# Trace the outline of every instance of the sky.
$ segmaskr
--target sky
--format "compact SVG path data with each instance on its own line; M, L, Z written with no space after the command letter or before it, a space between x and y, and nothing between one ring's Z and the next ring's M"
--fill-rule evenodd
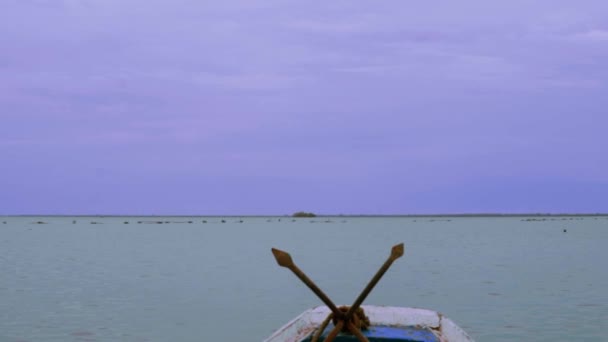
M96 0L1 0L0 5L0 214L50 214L217 215L288 214L302 210L323 214L546 213L608 213L608 12L608 0L404 1Z

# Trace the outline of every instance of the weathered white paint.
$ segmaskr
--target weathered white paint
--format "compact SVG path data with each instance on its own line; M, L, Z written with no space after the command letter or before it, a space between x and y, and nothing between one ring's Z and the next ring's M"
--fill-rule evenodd
M402 307L368 306L362 306L372 325L409 326L417 325L431 328L442 342L473 342L472 338L468 336L465 332L452 321L441 314L431 310ZM329 313L329 308L322 306L307 310L303 313L279 329L264 342L297 342L301 341L308 336L319 326Z

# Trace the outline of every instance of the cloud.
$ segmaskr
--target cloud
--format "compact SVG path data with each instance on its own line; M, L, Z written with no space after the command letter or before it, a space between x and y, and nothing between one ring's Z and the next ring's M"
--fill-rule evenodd
M568 37L577 41L600 42L608 42L608 30L594 29L589 31L573 34Z
M304 77L296 75L284 75L277 73L246 73L225 75L209 72L201 72L193 76L193 81L198 84L240 90L277 90L289 88L293 86Z
M369 27L363 24L359 23L349 23L345 22L341 23L337 22L328 22L309 20L302 20L291 23L286 24L286 27L293 29L317 33L345 33L364 32L369 30Z
M445 41L458 40L462 39L457 32L450 32L437 28L424 28L408 25L398 18L392 18L388 21L386 16L372 15L355 15L347 16L337 20L322 20L308 19L285 23L283 26L297 34L299 32L312 33L322 35L332 35L353 36L371 43L380 42L404 42L427 43Z
M46 140L27 138L29 139L14 139L8 138L10 139L1 139L0 142L0 147L12 147L21 146L34 145L43 144L47 142Z
M352 73L366 74L383 75L389 73L393 73L398 72L404 70L404 66L400 65L358 65L360 66L342 67L332 69L337 72Z

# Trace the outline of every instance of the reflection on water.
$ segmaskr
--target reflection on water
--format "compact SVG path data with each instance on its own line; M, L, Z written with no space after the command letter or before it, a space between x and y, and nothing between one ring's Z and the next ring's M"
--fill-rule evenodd
M260 341L301 311L321 303L290 272L277 266L270 252L273 246L290 252L295 261L335 302L350 304L389 254L390 247L399 242L406 243L405 256L397 261L367 299L366 304L425 307L443 312L480 341L507 341L602 340L608 327L608 272L603 271L603 261L608 259L608 217L450 217L357 218L347 217L290 218L286 217L0 217L0 341Z

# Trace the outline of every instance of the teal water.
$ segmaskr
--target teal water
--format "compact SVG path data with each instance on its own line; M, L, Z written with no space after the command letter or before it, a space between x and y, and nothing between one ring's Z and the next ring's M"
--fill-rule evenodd
M260 341L289 320L308 308L322 303L287 270L277 266L270 252L273 246L290 252L295 262L337 303L350 304L389 254L390 247L400 241L406 244L405 256L397 261L367 299L365 304L423 307L440 311L453 320L479 341L605 341L608 328L608 272L604 263L608 258L608 217L548 217L527 221L522 217L476 218L361 218L341 217L306 219L247 217L153 217L0 217L0 341ZM164 221L159 224L137 221Z

